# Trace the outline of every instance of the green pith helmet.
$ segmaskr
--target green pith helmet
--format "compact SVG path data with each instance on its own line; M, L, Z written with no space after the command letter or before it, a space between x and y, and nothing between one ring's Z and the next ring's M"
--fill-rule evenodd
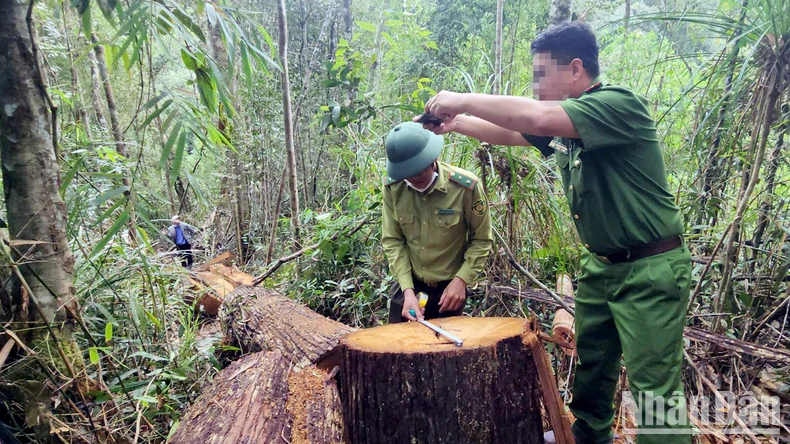
M423 128L421 124L413 122L405 122L398 125L390 131L385 140L385 147L387 159L386 168L390 181L399 181L417 174L429 166L438 158L443 146L443 137L435 134Z

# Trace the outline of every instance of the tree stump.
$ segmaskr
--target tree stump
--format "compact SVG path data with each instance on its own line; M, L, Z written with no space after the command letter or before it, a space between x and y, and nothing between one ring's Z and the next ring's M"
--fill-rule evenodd
M352 333L340 341L342 366L341 393L349 442L356 443L460 443L542 443L541 389L538 371L531 344L537 340L524 319L455 317L433 320L433 323L464 340L464 346L458 347L418 323L393 324Z
M320 315L300 304L271 290L255 287L241 286L228 296L223 303L221 314L228 336L245 352L279 350L297 370L312 364L331 370L337 363L332 353L336 347L340 338L356 330ZM321 365L325 361L330 363Z

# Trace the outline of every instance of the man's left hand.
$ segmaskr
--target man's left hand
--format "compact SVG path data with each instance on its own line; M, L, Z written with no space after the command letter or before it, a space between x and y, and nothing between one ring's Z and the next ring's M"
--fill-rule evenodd
M439 304L440 308L439 312L449 312L457 310L461 308L466 298L466 282L459 277L455 277L447 286L442 294Z
M433 114L433 115L442 119L450 119L464 112L464 94L452 92L453 91L441 91L429 100L425 106L425 111Z

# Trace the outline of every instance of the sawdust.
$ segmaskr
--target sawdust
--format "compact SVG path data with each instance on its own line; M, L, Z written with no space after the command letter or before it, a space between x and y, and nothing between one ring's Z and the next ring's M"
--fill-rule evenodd
M325 388L327 373L314 367L308 367L300 371L292 371L288 378L288 386L289 393L286 405L286 409L290 414L292 418L291 430L292 436L291 444L309 444L308 413L309 405L315 402L320 402Z

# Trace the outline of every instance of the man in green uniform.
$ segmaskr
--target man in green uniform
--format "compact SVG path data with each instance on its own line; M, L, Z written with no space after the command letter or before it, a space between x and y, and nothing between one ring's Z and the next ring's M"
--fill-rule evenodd
M416 123L406 121L392 129L385 140L387 159L386 167L388 176L383 193L382 242L390 267L390 271L397 281L390 303L389 322L461 315L467 296L467 286L482 271L493 244L491 221L485 197L476 177L471 172L437 161L443 145L443 137L426 130ZM420 291L429 295L427 305L421 309L416 295ZM416 317L409 314L410 309L415 311Z
M446 121L437 126L425 126L438 134L453 131L494 144L535 146L546 156L554 154L560 170L570 210L582 244L581 273L575 300L578 362L576 368L571 409L577 419L572 428L579 443L612 443L613 396L623 355L633 396L637 403L639 428L638 443L691 443L681 376L683 333L690 280L690 255L682 240L683 222L668 187L657 131L645 100L625 88L603 85L599 79L598 46L590 26L575 22L548 29L530 45L534 58L534 90L540 101L522 97L440 92L426 104L425 110Z

